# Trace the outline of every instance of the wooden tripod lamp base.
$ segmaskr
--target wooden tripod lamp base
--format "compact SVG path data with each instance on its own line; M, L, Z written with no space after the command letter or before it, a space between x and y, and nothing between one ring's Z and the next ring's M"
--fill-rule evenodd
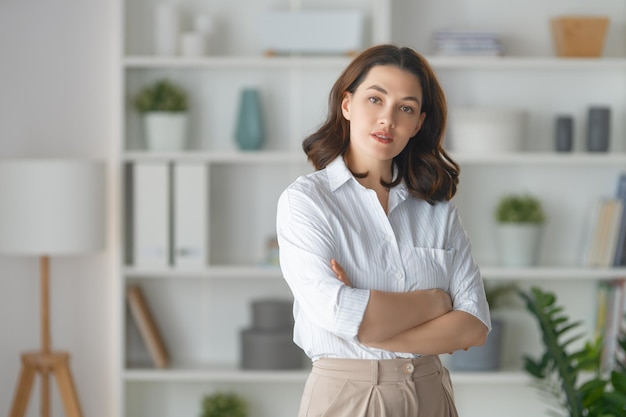
M12 406L9 417L23 417L26 411L34 380L36 374L40 374L42 379L41 392L41 417L50 417L50 376L55 375L65 411L67 417L82 417L77 395L69 365L69 356L67 352L52 351L50 347L49 292L49 256L42 256L40 260L41 282L41 297L42 347L41 351L21 354L22 366Z
M22 367L18 383L9 417L23 417L26 411L35 376L37 373L41 374L42 380L42 401L41 405L42 417L49 417L49 378L52 373L56 378L58 387L65 411L67 417L81 417L82 415L75 387L69 366L69 354L65 352L34 352L32 353L26 353L21 356L22 360Z
M81 417L81 412L70 370L68 353L52 350L50 332L50 305L49 294L50 256L78 255L100 251L105 248L106 236L106 166L103 162L86 159L48 158L3 158L0 162L0 253L13 256L40 257L41 297L41 348L34 352L23 352L21 356L21 368L9 417L21 417L25 416L36 374L41 378L41 417L50 417L50 379L55 377L64 408L67 417Z

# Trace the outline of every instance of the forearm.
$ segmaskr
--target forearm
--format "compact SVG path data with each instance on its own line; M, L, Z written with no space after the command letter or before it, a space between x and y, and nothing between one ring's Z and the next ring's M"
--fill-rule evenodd
M449 312L451 308L451 301L446 292L436 290L421 290L404 293L383 292L371 290L369 300L358 334L359 340L364 344L381 342L385 341L410 329L428 322Z
M407 352L421 354L441 354L484 344L488 331L487 327L477 318L462 311L452 311L446 314L420 325L416 326L380 342L363 342L368 346L398 352Z

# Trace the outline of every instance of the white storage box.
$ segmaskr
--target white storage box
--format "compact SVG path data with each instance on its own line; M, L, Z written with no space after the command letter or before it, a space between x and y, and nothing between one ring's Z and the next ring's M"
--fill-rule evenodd
M268 54L297 53L324 54L350 54L359 51L363 45L363 36L364 18L363 13L357 10L324 11L316 10L291 11L287 10L270 10L260 14L259 28L261 47Z
M451 109L450 114L450 134L451 150L460 153L479 153L484 154L522 151L526 134L527 114L524 110L490 107L460 107Z

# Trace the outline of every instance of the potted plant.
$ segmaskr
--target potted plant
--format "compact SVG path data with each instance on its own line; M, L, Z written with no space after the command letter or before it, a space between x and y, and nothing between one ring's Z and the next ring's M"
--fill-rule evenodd
M179 150L184 148L187 136L188 115L187 117L188 103L187 94L181 87L166 79L162 79L142 89L133 100L136 110L143 115L144 130L147 146L150 150Z
M503 319L494 314L498 309L509 307L511 303L509 303L510 297L516 294L517 288L516 284L496 285L489 285L485 284L485 291L488 304L490 309L492 329L484 345L472 347L466 350L460 350L453 353L452 358L452 369L459 371L491 371L499 369L501 365L501 353L503 341L504 326L505 324Z
M501 264L505 266L532 266L537 264L541 239L542 227L546 217L540 201L535 197L528 195L505 195L499 202L495 211L495 217L497 224L498 249Z
M230 393L223 393L219 392L214 394L205 396L202 401L202 409L200 417L248 417L248 406L246 401L241 397L236 394Z
M530 292L518 292L524 300L529 312L536 318L540 328L544 347L544 352L538 360L525 356L525 370L534 378L541 393L552 400L558 414L570 417L617 417L626 415L626 360L622 357L616 357L616 366L612 371L606 372L601 368L602 338L587 341L581 350L573 350L571 343L581 339L581 334L571 334L581 323L571 321L562 307L558 306L556 296L552 293L543 291L535 286ZM617 343L623 351L626 350L626 333L617 334Z

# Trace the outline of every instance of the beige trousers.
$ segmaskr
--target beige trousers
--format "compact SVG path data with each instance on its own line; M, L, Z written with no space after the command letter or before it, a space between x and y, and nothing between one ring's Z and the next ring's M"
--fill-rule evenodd
M322 359L315 362L306 383L298 417L458 417L454 403L452 387L448 371L441 363L437 356L424 356L416 359L366 360L340 359Z

